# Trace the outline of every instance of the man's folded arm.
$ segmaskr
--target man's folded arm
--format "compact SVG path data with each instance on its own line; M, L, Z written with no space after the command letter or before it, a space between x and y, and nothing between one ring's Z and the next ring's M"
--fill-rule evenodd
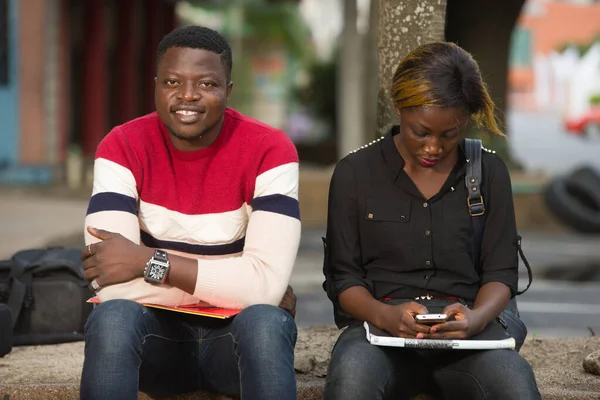
M255 194L251 204L252 209L247 228L244 248L241 255L219 259L200 259L196 261L197 271L193 296L216 306L232 308L242 308L255 304L279 304L288 285L298 251L301 226L299 216L298 191L298 162L291 162L272 169L260 175L257 179ZM192 277L190 261L173 255L169 282L187 291L191 289L189 281Z
M139 196L136 182L141 178L141 169L133 151L124 135L120 132L119 128L115 128L103 140L98 147L94 164L94 172L93 189L85 218L84 235L86 246L101 241L87 232L87 227L92 227L120 234L137 244L141 244L138 211ZM104 301L112 299L127 299L139 302L149 302L170 305L194 302L193 298L177 288L154 286L147 283L141 278L130 281L105 287L96 293L100 300Z

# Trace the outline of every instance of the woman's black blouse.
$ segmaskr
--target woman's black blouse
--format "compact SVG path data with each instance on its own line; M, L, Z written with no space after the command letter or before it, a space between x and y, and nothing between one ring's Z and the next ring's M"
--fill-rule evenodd
M507 168L501 158L484 150L482 157L483 178L482 187L486 209L486 216L481 248L481 275L474 266L473 253L474 244L472 219L467 209L467 190L464 183L466 164L463 154L437 195L426 201L403 169L404 162L393 142L393 135L399 131L397 125L382 139L345 157L336 166L330 185L324 270L325 279L324 286L330 299L336 304L338 295L349 287L362 286L369 290L375 298L410 298L423 295L454 296L473 301L480 287L487 282L500 282L506 284L515 296L518 280L517 235L510 178Z

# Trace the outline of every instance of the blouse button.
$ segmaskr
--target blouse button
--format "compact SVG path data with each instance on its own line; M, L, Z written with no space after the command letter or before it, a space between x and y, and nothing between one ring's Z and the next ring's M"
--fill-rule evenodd
M423 203L423 207L425 208L428 207L428 203L424 202L426 203Z
M426 230L425 232L425 236L429 237L431 235L431 231L430 230Z
M425 263L428 267L429 266L431 265L431 261L430 260L426 260Z

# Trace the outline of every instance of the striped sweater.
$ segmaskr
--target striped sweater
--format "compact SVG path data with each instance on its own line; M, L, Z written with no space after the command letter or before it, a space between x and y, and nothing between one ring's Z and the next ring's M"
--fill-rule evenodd
M133 242L199 260L195 291L192 296L175 287L149 285L141 277L132 281L103 288L97 294L101 301L118 298L169 305L189 304L204 301L219 307L241 308L260 303L278 305L287 287L299 246L300 224L298 197L298 157L294 145L284 133L228 108L225 113L223 127L216 141L207 148L192 152L183 152L173 147L166 129L155 112L114 128L102 141L97 150L94 166L94 185L84 225L120 233ZM99 241L85 231L86 245Z

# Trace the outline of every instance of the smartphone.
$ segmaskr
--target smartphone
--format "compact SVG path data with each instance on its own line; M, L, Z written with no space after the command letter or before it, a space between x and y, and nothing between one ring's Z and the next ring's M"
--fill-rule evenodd
M441 323L446 321L447 319L447 315L445 314L419 314L415 315L415 321L422 324L431 325Z

